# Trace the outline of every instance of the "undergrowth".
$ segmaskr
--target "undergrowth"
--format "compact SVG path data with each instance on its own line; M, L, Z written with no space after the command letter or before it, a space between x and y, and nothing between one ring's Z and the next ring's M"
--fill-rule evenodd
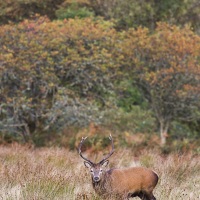
M37 149L16 145L9 146L0 146L0 199L11 200L40 200L44 199L53 200L102 200L102 198L97 196L93 190L89 173L85 167L84 168L83 160L79 157L77 152L67 150L63 148L43 148ZM159 182L154 192L157 199L168 200L178 200L187 199L196 200L200 199L200 161L200 156L192 154L180 155L176 154L162 155L155 151L145 150L137 158L132 150L124 149L117 149L115 153L110 159L110 167L120 167L120 168L140 165L149 167L158 173L159 177ZM97 160L101 159L102 154L95 155L85 152L86 156L93 160Z

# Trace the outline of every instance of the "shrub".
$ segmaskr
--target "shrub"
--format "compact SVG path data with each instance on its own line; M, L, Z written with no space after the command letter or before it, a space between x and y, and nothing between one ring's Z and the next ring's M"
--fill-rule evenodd
M171 0L163 0L159 1L153 0L149 1L149 0L117 0L88 0L90 3L90 7L92 7L96 14L103 16L107 19L114 19L116 23L116 27L119 29L126 29L130 27L134 27L135 28L140 26L147 27L152 30L154 30L157 22L163 21L174 24L182 26L190 24L198 33L200 29L199 16L200 8L198 0L188 0L184 1L180 0L175 1Z
M65 19L78 17L79 18L83 18L90 17L94 16L94 13L86 7L82 7L80 6L75 2L74 2L69 5L60 7L56 12L56 15L58 19Z
M64 0L17 0L10 0L8 1L1 1L0 6L0 24L8 23L9 21L18 22L28 18L30 18L36 14L42 15L46 15L47 16L51 19L55 19L55 12L57 8Z
M200 107L199 101L200 95L200 78L199 73L200 65L199 61L200 41L200 37L193 32L189 27L180 28L176 26L171 26L165 23L158 23L155 31L152 35L147 28L130 29L125 35L125 40L121 43L122 48L120 56L126 58L121 60L124 67L122 68L132 82L136 84L147 100L150 104L154 114L159 124L161 138L163 145L166 141L166 138L170 125L173 120L187 121L198 121L200 116L198 111Z
M102 98L108 91L111 86L108 76L109 66L114 65L109 50L113 45L115 32L112 28L112 24L100 20L95 22L91 19L79 19L64 21L58 21L50 22L45 16L34 20L26 20L18 24L6 25L1 27L0 34L1 39L0 46L1 50L0 61L1 65L0 69L1 105L1 111L0 116L2 129L7 130L13 134L22 135L25 141L33 137L36 132L41 133L51 129L54 124L59 121L59 127L67 123L66 125L79 123L82 118L82 123L86 120L92 117L93 109L103 104ZM98 106L91 105L94 100L98 102Z

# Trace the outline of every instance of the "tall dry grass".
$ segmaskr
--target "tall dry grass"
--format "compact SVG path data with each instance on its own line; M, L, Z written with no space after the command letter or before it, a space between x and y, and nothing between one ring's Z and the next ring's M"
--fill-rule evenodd
M13 145L12 147L0 147L0 199L11 200L84 200L101 200L101 198L96 196L90 182L91 181L89 173L85 168L81 159L76 152L71 152L65 149L55 148L50 148L34 149L17 145ZM200 156L196 156L192 154L183 155L181 156L174 154L169 155L165 157L161 156L157 152L143 151L138 158L133 157L134 153L130 150L118 149L110 159L110 166L123 167L128 167L137 165L141 165L149 167L156 171L159 175L160 179L155 191L155 195L158 200L180 200L185 199L190 200L196 200L200 199ZM91 159L100 159L101 155L93 155Z

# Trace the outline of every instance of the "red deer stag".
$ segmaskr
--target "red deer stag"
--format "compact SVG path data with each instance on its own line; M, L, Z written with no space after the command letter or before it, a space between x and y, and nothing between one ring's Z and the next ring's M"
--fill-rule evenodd
M108 158L114 153L114 146L111 134L109 138L111 141L112 149L108 155L103 158L100 162L94 163L82 155L81 148L84 142L87 137L83 138L80 143L78 148L79 154L85 161L84 162L85 166L90 169L90 171L92 178L92 184L94 189L99 196L106 198L113 197L116 199L128 199L132 197L138 197L143 200L156 200L153 194L153 190L157 184L158 180L158 175L151 170L143 167L133 167L125 169L116 169L114 168L107 171L103 168L109 164Z

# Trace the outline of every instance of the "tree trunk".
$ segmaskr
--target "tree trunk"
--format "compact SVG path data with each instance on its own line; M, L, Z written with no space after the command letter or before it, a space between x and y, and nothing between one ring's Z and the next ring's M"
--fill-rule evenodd
M160 130L161 144L163 147L166 143L166 139L168 136L169 122L164 120L161 120L159 121L160 125Z

